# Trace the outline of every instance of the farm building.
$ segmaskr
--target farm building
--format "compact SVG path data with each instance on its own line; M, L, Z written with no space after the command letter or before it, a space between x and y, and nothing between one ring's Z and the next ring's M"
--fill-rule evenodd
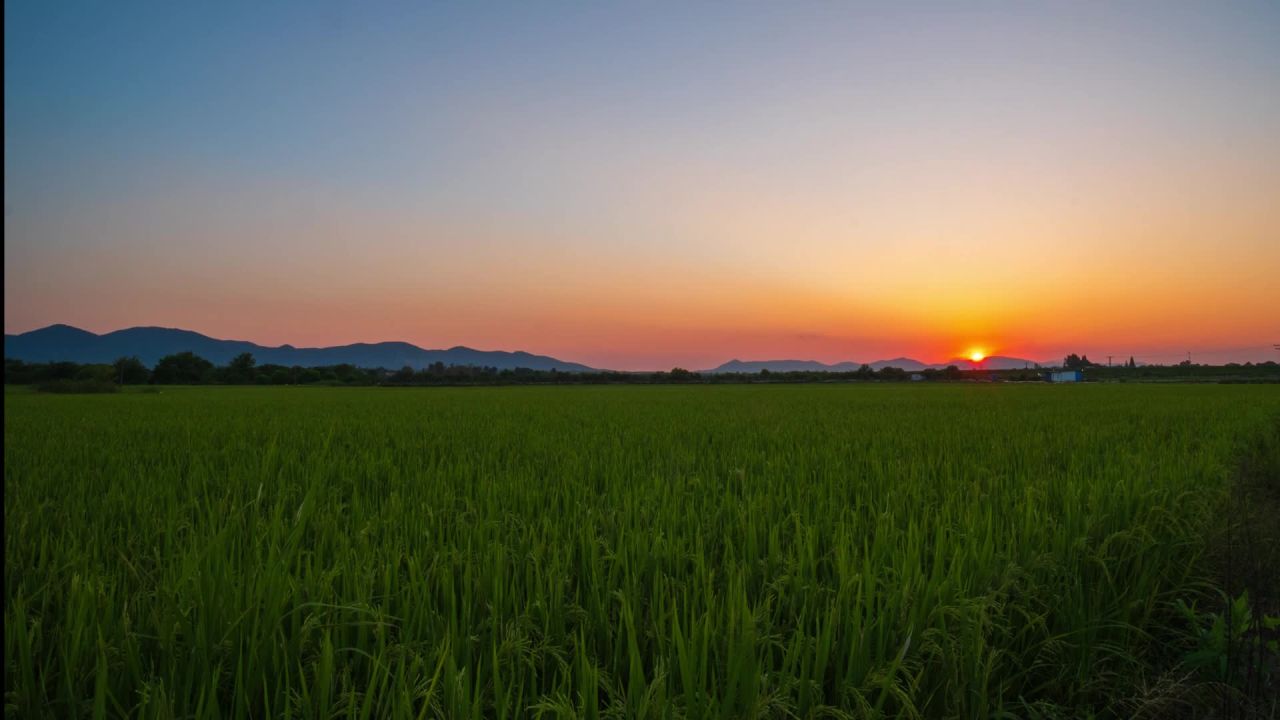
M1049 373L1047 376L1048 382L1061 383L1081 382L1083 378L1080 370L1067 370L1065 371L1057 371Z

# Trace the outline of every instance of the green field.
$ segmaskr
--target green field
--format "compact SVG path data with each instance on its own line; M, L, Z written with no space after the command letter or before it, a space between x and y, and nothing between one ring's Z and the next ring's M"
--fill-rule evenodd
M7 715L25 717L660 717L1024 717L1122 714L1118 700L1156 654L1175 599L1194 597L1205 574L1200 559L1246 444L1279 426L1280 386L1029 386L968 384L415 389L208 388L93 396L5 392L5 678Z

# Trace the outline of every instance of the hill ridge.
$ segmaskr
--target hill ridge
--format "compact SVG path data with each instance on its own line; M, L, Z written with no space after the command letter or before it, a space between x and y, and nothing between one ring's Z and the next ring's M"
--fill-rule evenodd
M852 372L858 370L863 363L852 361L825 363L819 361L794 359L745 361L736 358L713 368L701 371L708 374L737 372L746 373L755 373L765 369L771 372ZM1042 364L1037 361L1005 356L989 356L978 364L966 358L955 358L943 363L928 364L910 357L901 356L895 358L865 363L874 370L893 367L912 372L928 369L943 369L953 364L961 370L983 369L996 370L1035 368Z
M448 365L478 365L508 369L559 370L569 372L586 372L594 370L588 366L526 351L480 350L460 345L447 349L428 349L403 341L364 342L333 346L296 347L288 343L273 347L247 341L215 338L193 330L159 326L135 326L98 334L69 325L59 323L23 333L5 335L5 357L32 362L70 361L85 363L109 363L120 357L136 356L150 366L166 355L189 351L218 364L225 364L242 352L251 352L259 363L309 367L344 364L352 364L360 367L397 369L406 365L419 369L439 361Z

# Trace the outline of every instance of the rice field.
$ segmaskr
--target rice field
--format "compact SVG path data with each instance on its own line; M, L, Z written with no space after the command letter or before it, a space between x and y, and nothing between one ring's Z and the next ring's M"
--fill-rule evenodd
M1194 596L1204 575L1200 559L1245 442L1278 423L1280 386L1074 386L911 385L437 388L180 388L93 397L5 392L5 704L10 717L277 718L423 718L1070 717L1116 714L1116 698L1158 647L1174 600Z

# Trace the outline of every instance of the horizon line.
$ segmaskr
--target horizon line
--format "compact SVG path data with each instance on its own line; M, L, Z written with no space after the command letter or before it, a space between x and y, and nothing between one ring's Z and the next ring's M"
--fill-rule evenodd
M487 349L461 344L437 347L429 347L407 340L360 340L324 345L296 345L286 342L272 345L252 340L216 336L183 327L151 324L131 325L101 332L86 329L69 323L57 322L22 331L12 332L5 328L6 339L59 327L67 328L99 337L129 330L160 330L192 333L211 340L223 342L242 342L269 349L317 350L364 345L404 344L427 351L467 350L471 351L537 355L601 370L613 369L530 349ZM870 361L846 359L829 361L794 356L788 357L775 356L762 359L745 359L741 356L734 356L708 367L696 368L696 372L712 371L731 363L813 363L829 367L843 364L874 365L899 360L910 361L926 366L942 367L951 364L978 366L982 364L957 355L938 361L923 360L909 355L902 354ZM1183 358L1188 351L1156 351L1111 353L1112 357L1121 358L1122 364L1130 356L1148 365L1159 365L1158 359ZM1245 347L1190 349L1192 360L1196 354L1213 356L1242 353L1275 351L1273 346L1258 345ZM1033 366L1055 367L1055 361L1033 359L997 353L986 356L982 362L999 359L1028 363ZM661 368L613 370L619 372L649 372L667 369ZM1107 356L1094 352L1097 357ZM1087 358L1088 352L1079 354ZM681 367L678 362L671 367Z

